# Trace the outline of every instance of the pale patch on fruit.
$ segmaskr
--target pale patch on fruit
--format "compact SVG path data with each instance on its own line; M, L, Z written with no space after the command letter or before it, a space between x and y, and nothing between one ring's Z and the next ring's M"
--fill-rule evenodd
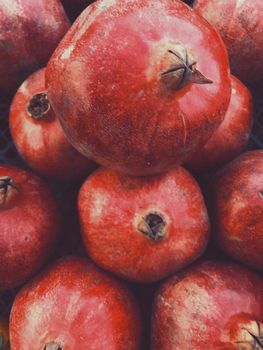
M80 292L76 291L73 291L75 292L71 294L68 301L67 302L67 306L65 316L65 320L71 321L73 316L77 314L82 306L81 303L81 299L82 295Z
M236 5L237 8L241 7L243 5L246 0L237 0Z
M19 89L19 93L20 92L25 96L29 96L29 92L30 94L28 87L28 81L26 80L21 86Z
M92 205L90 213L90 218L92 221L96 221L99 220L104 209L107 208L109 201L105 194L97 191L93 191L92 196Z
M93 8L95 7L88 7L86 11L84 11L79 20L80 20L79 28L76 32L75 36L74 36L71 41L75 43L79 41L86 32L91 24L95 21L97 17L111 6L115 4L117 0L108 0L102 2L98 4L97 3L94 11Z
M3 12L4 16L11 17L16 17L22 14L22 10L20 6L19 7L19 2L16 0L3 0L1 1L0 2L0 7Z
M237 94L237 90L236 89L232 87L232 90L231 91L232 95L236 95Z
M63 52L61 56L61 59L64 60L69 59L75 47L76 46L72 44L68 46Z
M26 139L26 143L30 144L32 151L37 151L43 147L43 140L42 127L41 125L37 125L37 123L33 123L25 118L24 121L23 129L25 130L25 133L21 133L21 137L25 138ZM21 143L25 142L21 139Z

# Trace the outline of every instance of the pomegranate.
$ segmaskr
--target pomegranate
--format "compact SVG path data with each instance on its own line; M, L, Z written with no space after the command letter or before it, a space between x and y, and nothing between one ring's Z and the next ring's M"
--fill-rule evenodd
M231 80L232 90L230 103L223 121L205 145L197 150L196 152L187 163L187 167L196 172L204 172L210 170L214 170L222 166L236 157L244 150L248 143L252 127L253 113L253 106L251 94L247 88L238 79L231 75Z
M61 232L61 222L60 211L54 197L45 183L34 175L26 171L13 167L5 165L0 165L0 290L12 288L23 283L33 275L47 262L54 250Z
M211 183L209 189L212 198L213 214L213 229L219 244L224 251L228 253L231 257L258 269L263 269L263 257L262 253L263 247L263 181L262 177L263 167L263 150L257 150L248 152L235 159L216 174Z
M14 92L26 77L32 72L45 65L61 39L69 28L69 23L62 6L59 0L0 0L0 74L1 78L0 85L0 93L6 95Z
M90 349L95 350L139 350L140 342L140 319L137 304L125 286L96 267L89 261L84 258L76 257L67 257L57 262L21 290L15 300L11 311L10 330L11 350L71 350L75 349L82 350Z
M244 350L263 349L263 279L251 271L234 264L210 261L201 264L189 270L178 276L174 276L164 284L156 295L153 312L152 323L152 350Z
M94 172L84 183L80 189L78 203L80 220L84 244L88 253L97 264L125 279L146 283L157 281L188 265L203 253L207 243L209 230L209 222L207 212L201 192L197 184L191 175L180 166L168 172L147 178L135 178L102 168Z
M103 165L131 175L148 175L166 171L181 163L200 145L204 144L219 125L226 111L230 97L230 85L227 54L222 41L217 31L185 4L177 0L154 1L150 0L99 0L87 7L73 25L56 50L47 67L47 87L51 105L60 119L65 132L70 141L81 153Z
M65 136L58 119L50 106L45 87L45 69L43 68L30 76L21 86L18 90L13 100L10 111L10 128L13 140L19 153L30 167L40 174L60 181L68 181L77 180L83 178L95 168L95 164L79 153L69 142Z
M225 43L229 53L231 70L233 74L243 81L250 82L257 81L263 79L263 68L262 64L263 52L263 38L262 34L263 30L263 0L195 0L194 5L195 11L206 18L210 23L218 29Z

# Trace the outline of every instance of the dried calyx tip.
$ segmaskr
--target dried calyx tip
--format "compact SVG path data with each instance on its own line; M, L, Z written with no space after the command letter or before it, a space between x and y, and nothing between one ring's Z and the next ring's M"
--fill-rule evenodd
M165 221L162 216L158 213L153 212L148 214L144 217L140 223L138 228L142 233L146 235L151 239L156 241L164 237L165 235L165 228L166 224Z
M9 194L12 189L18 190L17 186L12 177L8 176L4 176L0 177L0 204L2 205L6 203L7 199Z
M39 94L35 94L30 100L27 107L28 114L33 118L36 119L40 119L46 114L47 114L50 109L50 106L47 94L45 93L37 93Z
M52 343L48 343L44 346L43 350L63 350L62 346L60 344L55 342L50 342Z
M160 76L167 87L173 90L178 90L180 89L189 83L202 84L211 84L213 81L205 77L200 71L196 69L196 62L189 50L182 45L178 44L179 45L175 45L173 50L168 50L169 54L173 55L174 63L165 71L160 74Z

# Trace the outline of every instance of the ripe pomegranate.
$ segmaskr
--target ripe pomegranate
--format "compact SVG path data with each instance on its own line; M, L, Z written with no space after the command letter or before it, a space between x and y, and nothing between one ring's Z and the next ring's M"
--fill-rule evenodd
M125 279L146 283L157 281L181 269L199 257L203 252L207 244L209 229L209 220L201 192L197 184L191 175L181 167L177 167L169 172L147 178L135 178L102 168L94 172L84 183L80 189L78 203L80 220L85 248L94 261L99 265Z
M1 78L0 83L0 91L2 95L5 94L13 93L26 77L32 72L45 65L61 39L69 28L69 23L62 6L59 0L0 0L0 74Z
M13 140L19 153L30 167L40 174L60 181L64 181L77 180L84 177L95 168L95 164L79 153L69 142L65 136L58 119L50 106L45 87L45 70L44 68L32 74L21 86L16 94L11 105L10 114L10 129Z
M139 350L140 342L140 319L138 309L134 299L125 286L96 267L89 261L84 258L76 257L67 257L57 262L21 290L15 299L11 312L10 327L11 350L71 350L75 349L82 350L90 349L95 350Z
M262 177L263 167L263 150L256 150L244 154L234 160L216 174L211 183L209 189L212 198L214 229L218 242L222 249L232 257L241 262L245 263L258 269L263 269L263 256L262 252L263 248L263 181Z
M263 52L263 38L262 34L263 30L263 0L195 0L194 5L195 11L206 18L210 23L218 29L227 47L229 54L232 73L242 80L247 82L251 82L263 79L263 68L262 64Z
M61 232L61 222L60 211L54 198L46 184L36 176L26 171L13 167L5 165L0 165L0 290L12 288L21 284L31 277L45 264L53 252Z
M6 320L0 319L0 349L3 350L8 350L9 348L9 335L8 322Z
M263 279L251 271L234 264L210 261L201 264L169 280L164 284L156 295L153 312L152 323L152 350L244 350L263 349Z
M244 150L248 143L252 127L253 111L252 97L248 89L238 79L231 75L231 80L232 90L230 103L223 121L205 145L197 150L196 152L187 163L187 167L196 172L204 172L210 170L214 170L222 166L236 157Z
M71 142L81 153L103 165L131 175L148 175L166 171L183 162L196 147L205 143L219 125L226 111L230 97L230 84L226 51L222 41L217 32L203 19L185 4L177 0L154 1L150 0L117 0L111 1L99 0L89 6L75 22L56 50L47 67L47 87L51 105L60 119L66 134Z

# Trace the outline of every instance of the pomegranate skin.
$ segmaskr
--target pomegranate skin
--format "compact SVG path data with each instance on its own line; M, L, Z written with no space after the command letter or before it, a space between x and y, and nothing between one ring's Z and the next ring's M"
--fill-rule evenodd
M209 221L202 194L197 184L191 175L180 166L167 173L147 178L134 178L103 168L97 170L85 181L80 190L78 200L79 214L84 245L88 253L97 264L122 278L143 283L150 283L161 279L181 269L195 260L202 254L207 244L209 232Z
M47 67L47 87L51 105L60 119L65 132L71 143L84 155L109 168L132 175L141 176L154 174L166 171L183 162L198 145L204 144L219 125L227 108L230 97L230 85L227 54L222 41L217 32L207 22L181 1L121 0L110 1L99 0L89 6L75 22L56 50ZM200 84L192 84L188 79L183 88L180 84L186 79L166 72L178 65L178 55L187 57L200 72L214 83Z
M41 107L48 111L42 114L35 110L31 112L30 106L36 107L36 103L32 102L35 97L40 96L46 96L45 81L45 67L32 74L20 87L16 93L11 105L10 111L9 122L12 138L18 152L30 167L40 175L51 178L58 181L70 181L82 179L95 169L95 163L94 163L79 153L69 142L64 134L59 121L46 99L45 101L46 105L38 101Z
M252 97L249 91L243 83L233 76L231 76L232 93L229 105L223 121L206 144L197 151L187 163L186 167L193 171L198 173L217 169L236 157L244 150L248 143L252 127L253 115L253 106Z
M125 286L99 269L87 259L78 257L67 257L58 261L34 280L23 288L16 297L11 311L10 324L10 337L12 350L34 350L45 349L58 349L58 347L48 347L47 344L57 344L61 350L85 350L89 349L98 350L104 349L111 350L139 350L140 344L140 320L138 308L133 297Z
M61 39L69 28L70 23L59 0L0 0L0 31L1 35L0 40L0 74L1 78L0 85L0 90L1 94L7 95L15 92L18 87L29 74L45 65Z
M46 263L53 253L60 237L62 224L60 211L56 201L46 184L40 179L29 172L13 167L5 165L0 165L0 290L16 287L30 278Z
M235 264L209 261L201 264L191 269L178 276L174 276L165 283L156 294L153 310L152 321L152 350L243 350L262 349L258 345L261 340L262 343L263 329L263 279L256 274Z
M262 254L263 244L263 182L262 178L263 166L263 150L257 150L245 153L231 162L215 175L209 187L209 192L211 195L211 204L213 208L213 226L217 240L221 248L233 258L239 261L247 264L257 269L263 269L263 258Z
M225 43L228 50L230 62L231 72L243 81L248 82L258 81L263 79L263 68L261 63L263 58L263 38L262 34L263 30L263 2L260 0L195 0L194 5L195 11L206 18L210 23L218 29Z

